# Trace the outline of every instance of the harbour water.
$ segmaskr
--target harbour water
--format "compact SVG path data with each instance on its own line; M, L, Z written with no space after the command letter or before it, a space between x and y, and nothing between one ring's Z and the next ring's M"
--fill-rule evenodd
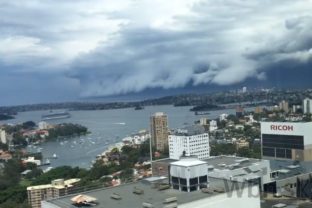
M150 115L156 112L165 112L168 116L169 128L176 128L181 127L184 125L191 124L203 117L207 117L211 119L217 118L220 114L225 113L234 114L236 109L231 109L212 111L211 110L209 115L195 115L194 112L189 111L190 107L176 107L169 105L162 106L148 106L141 110L127 109L107 110L85 111L70 111L71 117L66 119L54 120L49 121L49 123L74 123L83 125L87 127L91 133L85 136L71 138L67 138L57 141L45 143L29 148L34 151L41 151L44 158L49 158L56 154L58 159L50 159L51 167L55 167L64 165L77 166L84 168L89 168L96 155L100 154L111 145L122 140L125 136L135 133L143 129L149 129L149 119ZM18 114L15 119L1 123L12 123L14 124L31 120L37 122L41 121L41 115L48 112L46 111L32 111L28 112L23 112Z

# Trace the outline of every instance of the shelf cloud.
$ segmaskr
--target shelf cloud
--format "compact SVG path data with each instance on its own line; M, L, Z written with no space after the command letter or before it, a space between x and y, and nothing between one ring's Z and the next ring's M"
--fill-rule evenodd
M169 2L164 0L96 0L91 2L76 0L66 0L59 2L30 0L26 2L21 0L10 2L0 0L0 78L0 82L6 83L3 77L12 76L20 76L24 83L37 78L51 87L45 90L58 91L53 99L57 99L57 94L63 98L67 95L85 97L125 94L157 88L170 89L179 88L189 85L207 85L228 86L240 83L250 79L264 81L270 78L268 74L275 70L297 70L310 68L312 57L312 17L310 13L312 6L312 0L260 0L173 0ZM57 78L59 84L57 88L52 88ZM20 91L16 85L15 92ZM64 85L63 91L58 89Z

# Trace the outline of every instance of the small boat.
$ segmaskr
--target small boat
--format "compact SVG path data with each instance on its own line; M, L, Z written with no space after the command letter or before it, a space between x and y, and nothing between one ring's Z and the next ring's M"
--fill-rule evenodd
M56 154L54 152L53 157L55 159L57 159L58 158Z

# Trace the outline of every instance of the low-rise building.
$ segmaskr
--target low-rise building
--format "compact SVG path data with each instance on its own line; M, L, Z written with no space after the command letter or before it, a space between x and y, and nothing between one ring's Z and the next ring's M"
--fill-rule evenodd
M38 127L40 131L41 130L48 129L49 124L47 122L43 121L42 121L38 123Z
M62 179L52 180L51 184L42 185L34 186L27 187L28 202L32 207L33 208L41 208L41 201L60 197L60 196L64 196L71 193L71 192L73 188L74 184L80 181L80 179L72 179L66 180Z
M36 158L34 157L28 157L27 159L23 159L22 162L25 163L32 163L37 165L38 166L42 165L41 164L41 160L34 159Z
M219 119L220 121L227 120L228 114L221 114L219 117Z
M243 148L249 148L250 143L246 140L244 139L240 139L235 141L235 145L237 150Z

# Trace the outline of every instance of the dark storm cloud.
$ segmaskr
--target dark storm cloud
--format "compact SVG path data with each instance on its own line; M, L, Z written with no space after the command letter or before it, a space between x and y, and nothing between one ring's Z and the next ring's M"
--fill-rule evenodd
M311 36L312 24L311 18L312 0L215 0L151 0L141 1L125 0L65 1L48 1L30 0L0 1L0 73L7 76L12 75L23 78L14 88L26 89L24 82L31 82L39 88L41 83L51 83L44 89L61 93L60 97L73 96L101 96L139 92L149 89L173 89L191 85L196 86L205 85L230 86L250 79L263 81L270 78L273 72L282 74L282 70L288 73L302 69L306 70L311 66L312 40ZM58 85L55 87L53 79L58 80Z

